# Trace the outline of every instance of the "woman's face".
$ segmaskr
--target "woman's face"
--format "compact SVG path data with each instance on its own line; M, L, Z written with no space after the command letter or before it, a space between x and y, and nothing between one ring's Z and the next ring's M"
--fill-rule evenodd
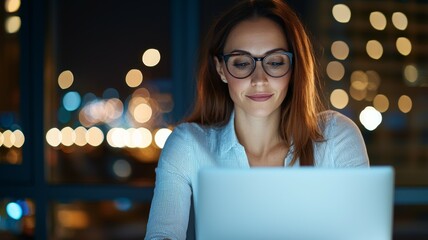
M278 77L272 77L264 71L261 61L256 61L256 66L253 72L249 76L242 79L235 77L227 70L225 62L216 58L216 63L217 71L224 82L228 84L229 93L234 104L236 114L244 114L256 117L266 117L274 113L276 114L280 113L280 106L286 96L292 70L290 69L285 75ZM254 57L263 57L270 53L275 52L288 51L288 44L282 29L274 22L266 18L256 18L243 21L233 28L228 37L225 45L223 54L238 53L247 53ZM233 63L229 63L229 70L236 65L236 69L242 65L239 59Z

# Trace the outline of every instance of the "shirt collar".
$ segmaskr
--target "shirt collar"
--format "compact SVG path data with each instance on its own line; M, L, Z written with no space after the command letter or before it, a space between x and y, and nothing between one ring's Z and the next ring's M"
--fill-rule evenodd
M218 138L220 149L220 154L227 152L235 146L240 144L237 138L234 125L234 121L235 115L233 111L232 113L228 122L228 123L219 130L219 140Z

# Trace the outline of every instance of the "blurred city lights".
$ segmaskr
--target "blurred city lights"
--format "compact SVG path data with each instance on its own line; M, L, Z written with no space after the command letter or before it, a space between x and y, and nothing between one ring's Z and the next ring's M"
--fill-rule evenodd
M379 41L375 40L369 40L366 45L366 49L368 56L376 60L381 58L383 54L383 49L382 45Z
M131 175L132 171L132 170L131 166L129 162L123 159L117 159L113 164L112 168L113 172L117 177L122 178L127 178Z
M399 30L404 30L406 29L408 24L408 20L405 14L401 12L394 12L392 15L392 22L395 27Z
M150 120L151 117L153 112L151 107L148 104L144 103L140 103L135 107L133 113L132 111L132 115L136 121L140 123L144 123Z
M418 69L413 65L407 65L404 69L404 76L407 81L411 83L413 83L417 81L419 76Z
M72 146L76 139L76 135L74 131L71 127L66 127L61 130L61 144L65 146Z
M104 135L101 129L100 129L96 127L92 127L88 129L86 133L86 140L88 144L95 147L101 145L101 144L104 140Z
M18 11L19 7L20 9L21 1L19 0L6 0L5 3L5 11L9 13L12 13Z
M389 107L389 102L388 98L384 95L383 94L379 94L375 96L373 101L373 105L375 109L382 113L387 111Z
M94 127L87 129L82 126L78 126L74 131L71 127L66 127L61 130L54 128L50 129L46 134L46 140L49 145L53 147L57 147L61 144L65 146L71 146L74 144L78 146L84 146L88 144L95 147L101 145L104 140L104 135L101 129Z
M357 90L364 90L367 88L368 84L368 77L366 73L362 71L358 70L355 70L351 75L351 80L350 78L352 88L356 89Z
M6 207L6 211L9 217L10 217L15 220L20 220L23 214L23 213L22 209L20 205L14 202L9 202Z
M9 16L5 21L5 28L6 32L12 34L18 32L21 26L21 18L18 16Z
M5 147L10 148L14 145L15 141L15 136L11 130L5 130L7 131L3 132L3 138L4 136L3 145Z
M107 136L107 142L111 147L122 148L126 147L131 148L144 148L149 147L153 140L153 137L150 131L146 128L136 128L138 129L132 128L128 129L118 128L113 128L108 131Z
M132 207L132 203L130 199L126 198L119 198L115 200L114 199L114 203L117 209L121 211L127 211L131 209Z
M382 121L382 117L381 113L374 108L375 107L368 106L360 113L359 118L359 119L361 123L367 130L372 131L376 129L380 124Z
M374 91L378 89L380 85L381 81L381 79L379 75L376 71L370 70L365 72L368 79L367 90L372 91Z
M13 133L15 139L14 144L15 147L17 148L21 148L23 145L25 141L25 137L22 131L20 130L15 130Z
M326 69L327 74L331 80L339 81L344 77L345 71L343 64L337 61L333 61L329 62Z
M82 229L86 228L89 224L89 219L88 214L80 210L70 210L62 209L57 212L57 222L61 224L64 228L78 229Z
M348 57L349 53L349 48L347 44L343 41L336 41L332 43L331 48L332 55L337 59L340 60L344 60Z
M58 84L61 89L65 89L70 88L74 81L74 76L72 72L70 70L66 70L62 72L61 73L58 78Z
M46 140L49 145L55 147L59 146L61 144L62 138L61 131L57 128L51 128L46 134Z
M384 30L386 26L387 22L385 15L381 12L377 11L373 12L372 12L369 17L370 22L373 28L377 30Z
M113 88L108 88L104 90L103 93L102 97L105 99L119 99L119 93L117 89ZM93 99L92 99L93 101L96 97Z
M84 106L79 113L79 120L82 125L88 127L98 123L109 123L121 117L123 113L123 105L122 101L116 98L105 100L99 100L97 99L92 101Z
M81 103L81 99L80 94L74 91L73 91L66 93L63 98L63 104L64 108L68 111L74 111L79 107Z
M11 130L7 130L2 133L1 131L0 134L0 147L3 146L7 148L13 148L11 147L21 148L23 145L25 141L25 137L22 131L18 129L12 132Z
M401 95L398 101L398 106L401 112L402 111L403 113L407 113L411 111L412 107L412 101L410 97L406 95Z
M144 53L142 57L142 60L144 64L148 67L153 67L157 65L160 61L161 58L160 53L157 49L147 49Z
M336 89L331 93L330 97L330 101L333 106L338 109L342 109L346 107L349 101L349 98L347 92L342 89Z
M154 137L155 143L158 147L162 149L163 148L166 141L170 134L171 134L172 130L167 128L162 128L158 130L157 130Z
M403 55L404 56L406 56L410 54L412 50L412 45L409 39L408 39L404 37L399 37L396 41L396 47L399 53Z
M125 80L128 86L133 88L137 87L142 83L143 79L143 75L141 71L137 69L132 69L127 72Z
M88 143L87 138L87 129L82 126L80 126L75 129L76 140L75 138L75 144L78 146L84 146Z
M337 22L343 23L347 23L350 21L351 17L351 11L349 7L347 5L343 4L337 4L333 6L332 11L333 16Z

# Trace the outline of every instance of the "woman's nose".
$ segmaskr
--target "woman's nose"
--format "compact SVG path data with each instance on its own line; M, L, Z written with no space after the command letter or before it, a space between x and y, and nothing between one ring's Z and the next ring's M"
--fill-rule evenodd
M256 62L256 66L252 75L251 76L251 82L252 86L260 85L264 85L268 83L267 75L264 70L261 62Z

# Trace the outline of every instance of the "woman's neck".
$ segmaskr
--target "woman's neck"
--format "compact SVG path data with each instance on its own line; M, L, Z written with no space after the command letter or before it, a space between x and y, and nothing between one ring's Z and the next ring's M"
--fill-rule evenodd
M239 142L244 146L250 165L254 166L257 165L264 166L283 165L285 156L288 150L283 140L280 135L279 128L280 118L279 111L265 117L256 117L241 113L235 113L235 129Z

